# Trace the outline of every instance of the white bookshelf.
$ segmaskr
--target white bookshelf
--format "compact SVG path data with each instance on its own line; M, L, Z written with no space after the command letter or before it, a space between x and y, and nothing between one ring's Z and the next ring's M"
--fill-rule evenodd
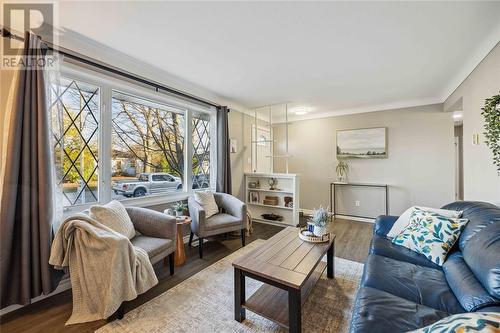
M253 221L267 224L289 226L296 226L299 222L299 210L300 206L299 197L299 174L269 173L245 173L245 188L247 208L251 215ZM278 197L278 205L269 205L262 203L266 195ZM261 215L266 214L277 214L283 216L283 221L276 221L264 219ZM272 178L277 179L276 190L270 190L269 180ZM292 197L293 203L293 207L286 207L284 197ZM259 188L250 188L248 184L253 182L261 184ZM251 201L251 195L253 191L258 197L258 201Z

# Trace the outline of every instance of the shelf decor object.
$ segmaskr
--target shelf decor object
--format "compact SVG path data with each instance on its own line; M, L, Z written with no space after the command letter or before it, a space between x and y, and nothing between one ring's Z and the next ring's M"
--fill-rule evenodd
M253 222L259 222L269 224L284 226L297 226L299 223L299 209L300 205L299 196L299 174L273 173L245 173L247 208L251 215ZM279 185L279 189L269 189L266 185L258 189L250 187L252 183L268 184L271 179L275 180ZM279 215L281 220L268 219L263 217L264 214L270 214L265 216Z
M266 195L263 201L263 204L268 205L274 206L278 206L279 202L279 197L277 196L270 196Z
M284 218L280 215L274 214L270 213L272 214L263 214L261 215L264 219L272 221L282 221L283 219Z

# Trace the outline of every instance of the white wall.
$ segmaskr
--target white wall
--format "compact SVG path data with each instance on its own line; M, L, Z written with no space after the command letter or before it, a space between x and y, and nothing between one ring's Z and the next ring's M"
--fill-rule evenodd
M335 179L336 130L345 129L375 127L388 127L388 159L350 159L349 181L356 182L386 183L390 185L389 203L390 213L397 215L412 205L420 205L439 207L454 200L454 150L453 145L454 129L451 114L442 112L442 105L432 105L411 108L309 120L294 122L289 125L289 147L292 157L289 161L290 173L299 173L301 177L301 208L312 209L320 205L329 206L329 183ZM365 213L380 202L375 203L366 192L365 202L361 197L360 212ZM282 165L275 161L275 172L285 171ZM274 132L277 136L282 128L277 127ZM275 154L279 154L280 147L275 147Z
M453 111L458 107L463 109L463 154L464 200L478 200L490 202L500 205L500 178L492 162L492 153L484 142L484 120L481 114L481 109L484 105L485 99L500 93L500 43L491 52L447 99L444 104L444 110ZM474 145L472 139L474 133L480 134L480 145Z

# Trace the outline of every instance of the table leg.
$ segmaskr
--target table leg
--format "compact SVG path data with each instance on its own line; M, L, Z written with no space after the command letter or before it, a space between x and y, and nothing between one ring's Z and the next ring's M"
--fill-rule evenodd
M235 321L242 322L245 318L245 310L242 306L244 303L246 298L245 293L245 277L242 273L240 269L234 267L234 289L235 311Z
M333 278L334 276L334 253L335 241L334 239L331 245L327 251L327 277L329 278Z
M289 313L289 333L301 333L301 304L302 306L301 297L301 293L300 289L298 290L293 289L288 291Z
M333 215L332 198L332 184L330 184L329 189L330 191L329 192L330 196L329 194L330 205L329 207L330 217L330 222L334 221L333 220Z
M174 257L174 265L177 266L181 266L186 262L185 249L182 234L182 226L181 224L177 224L177 228L176 243L177 241Z

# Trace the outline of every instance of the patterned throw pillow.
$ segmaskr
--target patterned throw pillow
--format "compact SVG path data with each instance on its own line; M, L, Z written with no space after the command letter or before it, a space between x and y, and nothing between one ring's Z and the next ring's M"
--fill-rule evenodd
M450 210L427 207L416 206L412 206L404 212L399 217L393 225L391 229L387 234L387 238L393 238L400 234L404 229L410 222L410 217L413 212L417 209L428 211L442 215L447 217L456 218L461 218L463 211L458 211Z
M443 216L436 213L426 211L419 209L415 209L410 216L410 223L401 233L394 238L392 243L403 246L411 250L424 255L431 261L441 266L443 264L447 254L459 237L461 232L468 221L467 219L460 219Z
M442 319L428 326L409 332L410 333L458 333L465 332L498 333L500 329L500 314L492 312L474 312L472 313L463 313L450 316Z

